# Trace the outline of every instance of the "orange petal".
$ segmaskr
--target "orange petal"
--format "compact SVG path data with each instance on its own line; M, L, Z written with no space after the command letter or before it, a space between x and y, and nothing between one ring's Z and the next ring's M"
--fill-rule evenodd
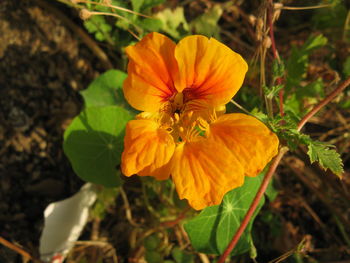
M209 139L217 142L215 143L225 146L230 150L244 167L244 174L247 176L255 176L259 174L273 157L277 154L279 142L278 137L273 133L261 122L255 118L244 114L226 114L219 117L215 122L210 125L209 135Z
M181 40L176 47L175 54L179 69L179 79L176 83L176 88L180 93L182 90L187 100L204 99L213 107L228 103L242 85L246 72L248 68L247 64L242 57L223 44L212 38L208 39L207 37L197 35L187 37Z
M130 176L134 174L137 174L141 176L153 176L160 180L166 179L170 176L169 168L167 165L173 154L175 149L175 144L171 135L164 129L159 128L157 123L155 121L148 119L136 120L129 121L126 127L126 134L124 140L124 151L122 155L122 171L126 176Z
M194 142L186 142L177 146L171 164L171 170L172 178L176 186L180 199L187 199L190 205L195 209L199 210L208 206L220 204L224 195L232 189L242 185L244 180L244 173L242 165L238 161L226 148L219 144L201 137L200 139Z
M174 52L176 44L164 35L157 33L150 33L144 37L141 41L134 45L126 48L126 52L129 58L128 71L128 76L123 85L123 89L125 97L131 106L141 111L148 111L152 112L157 111L162 103L166 101L174 94L175 90L173 80L178 73L177 64L174 56Z

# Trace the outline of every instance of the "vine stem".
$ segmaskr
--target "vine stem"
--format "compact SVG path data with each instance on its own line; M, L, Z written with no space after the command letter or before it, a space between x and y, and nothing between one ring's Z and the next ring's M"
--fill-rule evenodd
M349 77L343 82L333 91L324 99L312 109L309 113L305 115L299 123L297 127L297 130L300 131L310 118L314 116L318 111L332 100L340 93L350 85L350 77Z
M239 227L231 241L219 259L217 263L224 263L226 259L236 245L247 226L257 207L260 201L268 186L269 182L273 175L279 163L284 155L288 150L286 147L282 147L284 148L281 148L277 156L274 158L272 163L262 182L258 191L255 196L254 200L253 200L251 205Z
M272 163L267 172L261 184L259 189L254 198L245 216L236 232L231 241L219 259L217 263L224 263L226 259L230 254L236 245L247 226L257 207L262 197L265 192L270 181L284 154L288 151L288 147L282 147L279 152L277 156L273 159ZM298 125L298 131L300 131L310 118L312 118L318 111L332 100L346 88L350 85L350 77L343 82L332 92L323 100L318 104L307 114L301 120Z

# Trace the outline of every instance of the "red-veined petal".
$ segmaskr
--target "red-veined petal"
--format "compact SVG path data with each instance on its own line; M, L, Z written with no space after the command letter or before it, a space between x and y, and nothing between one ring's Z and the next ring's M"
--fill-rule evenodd
M179 78L176 84L176 88L179 92L183 92L186 100L204 99L209 104L214 107L228 103L242 85L248 66L242 57L223 44L213 38L208 39L207 37L198 35L186 37L179 42L175 49L175 55L179 69Z
M141 111L148 111L153 112L159 110L160 106L172 96L175 92L174 82L173 80L178 73L177 63L174 56L174 52L176 44L164 35L155 32L147 35L139 42L132 46L127 47L126 50L129 60L128 69L128 76L123 85L123 89L125 97L131 106Z

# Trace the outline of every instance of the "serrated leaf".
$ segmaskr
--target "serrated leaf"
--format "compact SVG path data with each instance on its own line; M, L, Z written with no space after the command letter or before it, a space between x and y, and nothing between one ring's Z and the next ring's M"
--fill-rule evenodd
M121 71L117 70L109 70L101 75L97 78L89 85L87 89L80 92L84 99L85 107L90 107L113 106L120 106L127 109L131 112L136 113L136 111L130 107L124 97L122 89L123 82L127 76L127 74Z
M221 254L227 246L238 228L256 193L261 183L262 175L257 176L259 177L253 178L246 177L245 182L243 186L232 190L225 195L222 204L206 208L197 216L184 225L185 229L188 234L193 246L197 251L210 254ZM251 238L250 233L254 219L264 202L263 198L251 220L232 253L233 256L247 252L251 247Z
M104 185L108 187L119 186L121 181L117 167L120 163L121 154L123 149L123 142L125 126L128 121L133 118L133 114L122 108L117 106L107 106L103 107L90 107L81 112L73 121L64 133L64 142L63 147L64 151L71 163L75 173L85 181Z
M316 141L311 141L308 145L308 150L307 155L308 153L311 163L312 163L316 161L326 170L326 169L330 169L333 173L339 176L344 172L343 168L343 164L339 154L333 149L331 149L332 145L328 145L324 143Z

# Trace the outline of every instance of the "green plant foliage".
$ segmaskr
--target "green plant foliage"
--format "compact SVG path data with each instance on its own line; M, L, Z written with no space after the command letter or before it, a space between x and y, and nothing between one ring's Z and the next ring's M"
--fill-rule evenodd
M87 29L89 33L94 34L95 38L99 41L105 41L110 35L112 30L112 26L106 22L106 21L105 17L101 16L92 16L92 17L85 21L84 20L84 25L86 29Z
M73 121L64 133L64 143L63 147L65 153L69 159L76 174L85 181L103 185L108 187L119 186L121 182L119 175L120 172L116 168L120 163L121 154L123 149L123 141L125 125L134 116L130 112L118 106L107 106L103 107L90 107L81 112Z
M127 76L127 74L119 70L110 70L102 74L91 83L86 90L81 91L81 95L84 97L85 107L90 107L113 106L120 106L134 113L137 113L134 109L130 107L124 97L122 89L123 82Z
M217 39L220 39L220 27L218 26L218 22L223 12L221 5L214 5L213 7L209 9L203 14L194 19L190 24L190 27L195 34L200 34L204 35L208 37L213 37Z
M238 188L232 190L225 195L223 201L220 205L213 206L206 208L197 216L184 225L185 229L188 234L193 246L197 251L210 254L222 254L238 228L256 193L261 183L262 174L255 178L246 177L244 185ZM264 203L264 199L263 198L254 214L246 229L237 245L231 255L238 255L249 251L251 247L251 238L250 234L253 222L256 215Z
M307 40L302 47L298 48L294 47L293 46L291 55L286 63L287 77L286 89L289 91L293 86L297 88L301 86L301 80L305 77L306 71L308 64L308 58L312 51L323 46L327 44L327 39L321 34L316 36L310 36Z
M176 263L194 263L194 255L192 254L190 254L182 250L178 247L174 247L176 248L173 248L171 253Z
M163 31L168 34L175 39L179 39L186 35L189 29L189 26L186 20L184 15L184 11L183 7L178 7L174 9L173 10L169 8L168 8L156 14L155 17L162 21L162 31Z
M288 146L291 150L295 150L300 144L302 144L308 147L308 154L311 163L316 161L325 169L330 169L334 173L339 176L343 173L343 164L339 154L333 149L333 145L328 144L318 141L313 140L310 136L302 133L297 130L296 121L289 117L281 118L277 116L274 120L270 120L269 124L273 131L277 133L280 138L286 141ZM281 122L283 119L283 123Z
M310 158L311 163L312 163L316 161L325 169L329 169L335 174L339 176L344 172L343 168L343 164L339 154L333 149L331 149L334 145L330 145L317 141L310 141L308 145L308 154Z

